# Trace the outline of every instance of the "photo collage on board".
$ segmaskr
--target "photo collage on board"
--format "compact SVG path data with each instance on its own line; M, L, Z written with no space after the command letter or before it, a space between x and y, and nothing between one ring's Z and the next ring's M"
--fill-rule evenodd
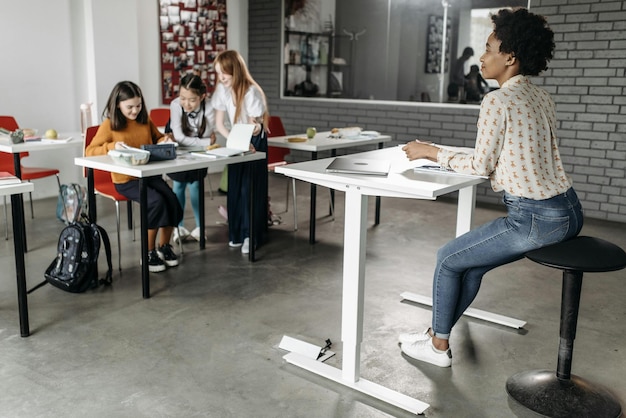
M226 31L227 23L226 0L159 0L160 8L159 16L160 22L161 65L162 83L162 104L169 104L178 94L180 80L186 73L193 73L201 77L207 87L207 91L209 95L214 91L216 83L216 75L213 64L216 55L221 51L226 50Z

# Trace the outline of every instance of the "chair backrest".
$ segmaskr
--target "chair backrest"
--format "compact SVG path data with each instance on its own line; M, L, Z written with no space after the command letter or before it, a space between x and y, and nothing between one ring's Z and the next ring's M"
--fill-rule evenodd
M268 132L268 137L287 136L281 118L278 116L270 116L268 126L269 134ZM286 148L276 147L270 145L268 148L267 158L268 160L268 165L283 161L285 160L285 156L289 154L290 150Z
M0 171L5 171L15 175L14 162L14 158L13 154L2 152L4 153L0 153ZM12 116L6 116L0 115L0 128L3 128L12 131L19 129L16 119ZM24 152L25 153L20 153L20 158L28 156L28 153Z
M12 116L1 116L0 114L0 128L3 128L12 131L19 129L19 127L14 117Z
M99 185L106 184L112 182L111 175L109 172L101 170L94 169L94 186L97 190ZM92 141L98 130L99 126L92 126L87 128L85 135L83 154L85 157L85 150ZM85 167L82 174L86 177L87 173L87 169Z
M157 127L165 127L170 118L170 108L155 108L150 110L149 117Z

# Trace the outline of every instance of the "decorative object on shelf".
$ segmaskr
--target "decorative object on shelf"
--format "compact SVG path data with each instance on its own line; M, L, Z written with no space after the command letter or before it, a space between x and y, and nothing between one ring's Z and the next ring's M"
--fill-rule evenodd
M162 104L169 104L178 94L179 81L186 74L192 72L200 76L207 86L207 91L210 95L214 91L216 83L216 75L213 65L214 58L221 51L227 49L227 41L226 31L227 25L226 0L198 1L188 1L182 2L170 0L159 0L160 6L159 20L160 24L162 88Z

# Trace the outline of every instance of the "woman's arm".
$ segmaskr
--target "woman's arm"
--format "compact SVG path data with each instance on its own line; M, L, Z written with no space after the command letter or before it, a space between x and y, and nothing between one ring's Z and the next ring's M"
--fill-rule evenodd
M228 137L229 133L224 124L225 116L225 111L216 109L215 112L215 119L216 129L220 134L226 138Z
M110 119L105 119L100 126L98 130L91 143L86 147L85 151L85 155L87 156L106 155L109 150L115 149L115 139L114 141L110 123Z

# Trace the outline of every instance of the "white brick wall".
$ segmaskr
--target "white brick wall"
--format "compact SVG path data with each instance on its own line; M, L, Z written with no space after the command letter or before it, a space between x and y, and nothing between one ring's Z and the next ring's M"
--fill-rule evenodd
M561 149L566 166L574 181L587 217L626 223L626 30L626 2L599 0L533 0L530 8L533 12L545 15L556 35L556 53L546 72L534 80L552 93L557 104ZM321 129L356 123L392 135L398 144L418 137L452 145L473 146L478 112L475 108L463 109L437 108L397 104L384 105L280 99L281 31L283 27L281 12L281 0L257 0L249 2L249 66L253 75L268 95L271 113L282 117L287 133L298 133L311 124ZM479 190L478 200L490 203L499 203L500 197L485 186Z

